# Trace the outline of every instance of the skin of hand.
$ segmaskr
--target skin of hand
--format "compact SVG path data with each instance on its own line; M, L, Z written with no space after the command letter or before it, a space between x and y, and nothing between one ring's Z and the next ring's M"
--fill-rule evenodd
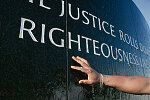
M105 85L113 87L121 91L134 94L150 94L150 79L149 77L137 76L123 76L107 75L103 75L103 82ZM78 70L87 74L88 76L88 80L81 80L80 79L79 84L83 83L81 84L87 84L91 85L100 83L100 81L101 75L93 69L91 67L88 62L84 59L80 57L74 57L73 55L72 59L74 60L82 66L83 67L75 66L71 66L72 69Z
M82 66L83 67L75 66L71 66L72 69L78 70L82 72L87 74L88 76L88 80L81 80L80 79L79 84L87 84L91 85L98 84L100 81L100 76L101 78L100 74L93 69L92 69L87 60L84 59L78 56L76 57L73 56L72 59L74 60Z

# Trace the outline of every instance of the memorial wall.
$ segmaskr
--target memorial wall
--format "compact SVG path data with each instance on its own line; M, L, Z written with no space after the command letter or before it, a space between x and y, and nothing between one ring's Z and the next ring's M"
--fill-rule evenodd
M86 79L87 75L78 71L70 69L71 64L81 66L71 59L72 56L79 56L85 58L95 70L102 74L132 76L130 75L150 76L149 71L150 73L150 29L142 14L131 0L54 0L0 0L0 100L149 100L149 95L135 95L121 92L111 87L105 86L101 89L98 85L91 86L87 85L79 85L78 82L81 79Z

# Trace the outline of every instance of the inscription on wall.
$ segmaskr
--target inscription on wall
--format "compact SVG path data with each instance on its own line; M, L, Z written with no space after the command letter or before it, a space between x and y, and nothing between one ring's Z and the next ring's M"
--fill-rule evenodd
M62 48L63 48L66 46L65 42L67 42L68 42L68 48L71 49L75 49L73 48L72 48L72 44L77 44L77 50L83 52L81 46L82 48L82 44L86 49L86 53L92 53L96 56L102 56L107 59L108 58L112 57L112 59L121 62L126 63L130 65L131 64L143 66L143 64L147 65L147 60L143 58L139 57L135 54L128 51L123 50L122 48L116 47L112 45L108 45L106 42L100 43L100 41L92 39L91 37L88 37L88 32L86 36L83 36L77 33L75 33L70 30L68 31L70 32L65 33L65 30L58 27L53 27L49 29L49 33L46 33L44 29L48 27L48 25L42 24L41 27L41 33L34 33L33 30L36 29L36 22L32 19L26 18L22 16L21 18L21 22L20 29L19 38L24 39L24 34L28 34L34 42L47 43L49 42L50 43L57 47ZM150 53L149 49L148 49L140 43L135 38L130 36L126 33L121 30L122 29L117 30L116 31L115 26L106 21L102 20L101 18L90 13L87 11L79 9L81 8L76 7L76 16L73 16L72 11L73 6L69 2L67 5L67 11L65 11L65 6L66 2L62 0L61 3L61 7L57 9L61 9L61 11L58 17L62 17L66 15L70 15L69 16L72 20L79 21L83 24L88 25L89 27L93 26L92 27L100 31L103 31L103 35L104 34L110 35L115 41L122 41L127 45L131 46L134 50L138 50L145 54L149 56L150 54ZM56 35L57 37L57 34L62 34L66 35L67 34L68 41L64 38L61 38L59 42L60 43L56 43L52 36ZM45 10L49 10L53 9L45 4L44 1L45 0L40 0L39 5L41 7L45 9ZM41 40L37 40L36 35L37 34L41 34ZM26 23L30 23L31 25L31 27L29 28L25 27ZM93 50L91 51L90 52L89 45L91 45L92 43ZM34 4L34 0L29 0L29 4L30 3ZM45 37L45 34L49 34L49 37ZM73 37L72 34L77 34L76 37ZM45 41L45 38L49 38L49 41ZM83 43L81 43L81 41L83 38L85 42ZM80 19L81 15L84 19ZM90 33L93 34L95 33Z

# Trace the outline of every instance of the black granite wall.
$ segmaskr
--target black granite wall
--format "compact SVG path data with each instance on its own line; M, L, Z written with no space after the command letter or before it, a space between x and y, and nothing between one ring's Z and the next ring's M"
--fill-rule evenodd
M0 0L0 100L149 100L149 95L134 95L121 92L113 88L105 86L100 90L99 85L90 86L88 85L79 85L78 83L79 79L84 79L88 77L85 74L77 71L69 69L71 65L79 65L70 58L73 56L80 56L88 60L92 67L99 72L103 74L116 75L124 75L128 76L133 75L149 76L149 56L150 30L143 16L131 0L54 0Z

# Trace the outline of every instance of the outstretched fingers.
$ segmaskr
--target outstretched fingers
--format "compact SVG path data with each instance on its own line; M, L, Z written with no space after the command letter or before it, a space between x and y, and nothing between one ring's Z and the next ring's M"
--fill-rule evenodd
M79 57L78 55L77 57L78 59L86 63L87 65L88 63L88 61L83 58Z
M81 80L80 79L79 84L87 84L92 85L92 82L88 80Z
M72 59L76 61L78 63L83 67L88 68L90 66L83 61L79 59L82 59L78 57L78 58L73 56Z
M76 57L73 56L72 59L79 63L81 65L85 64L84 63L84 62L80 60Z
M70 67L73 69L78 70L87 74L89 73L89 70L82 67L72 66Z

